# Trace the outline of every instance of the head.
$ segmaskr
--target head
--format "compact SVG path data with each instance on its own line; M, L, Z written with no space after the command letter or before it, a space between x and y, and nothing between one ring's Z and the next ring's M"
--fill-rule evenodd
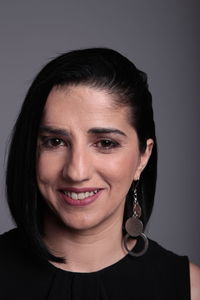
M145 226L151 214L154 199L156 179L157 154L155 130L153 116L151 95L148 89L146 75L135 67L128 59L115 51L109 49L97 48L74 51L64 54L51 61L42 69L33 82L27 94L20 113L15 125L8 158L7 177L7 196L10 209L13 217L16 223L26 234L34 245L40 255L50 260L59 261L59 258L54 257L46 248L42 241L43 220L43 216L45 208L45 203L37 184L37 151L38 135L44 113L45 105L50 94L55 88L65 88L83 86L104 92L112 97L114 106L121 108L125 107L128 111L127 115L128 121L135 130L137 135L139 150L141 154L145 152L148 140L152 139L154 143L152 153L145 168L139 175L140 178L138 186L138 199L143 210L142 219ZM133 183L127 191L124 213L124 222L132 213L132 204L133 198L132 193Z

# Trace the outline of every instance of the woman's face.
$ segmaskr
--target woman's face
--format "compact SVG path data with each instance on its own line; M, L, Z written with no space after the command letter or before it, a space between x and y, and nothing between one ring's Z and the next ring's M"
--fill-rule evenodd
M80 85L76 86L53 88L48 97L45 107L38 138L37 165L37 181L39 189L49 207L68 229L85 230L97 227L104 224L108 225L118 221L122 221L126 195L133 181L138 179L150 156L153 142L148 139L146 150L142 155L139 150L138 138L135 130L129 122L129 112L127 107L119 107L115 103L112 95L93 87Z

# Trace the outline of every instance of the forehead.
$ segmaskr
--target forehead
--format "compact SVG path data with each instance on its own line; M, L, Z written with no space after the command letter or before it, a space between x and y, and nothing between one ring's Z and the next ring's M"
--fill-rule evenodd
M52 122L58 121L62 123L73 116L74 121L80 118L89 120L100 119L108 120L121 119L125 120L129 123L130 115L130 110L127 106L119 104L116 100L117 96L105 90L100 89L95 87L91 87L86 85L79 85L75 86L67 86L61 87L57 86L52 89L47 99L44 110L43 117L43 121Z

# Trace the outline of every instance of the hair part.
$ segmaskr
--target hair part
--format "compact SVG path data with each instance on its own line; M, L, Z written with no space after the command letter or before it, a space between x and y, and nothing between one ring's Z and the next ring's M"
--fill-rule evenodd
M146 74L136 68L134 64L125 57L114 50L103 48L89 48L91 49L76 50L63 54L49 62L37 75L29 89L14 127L8 157L6 178L7 198L11 213L16 224L25 234L38 255L44 259L59 262L64 262L63 258L54 256L47 248L42 240L43 230L43 216L45 208L45 203L41 195L37 186L36 175L36 155L38 131L40 125L45 104L49 94L53 87L61 87L80 84L104 90L118 97L113 97L117 105L129 107L132 115L131 122L138 135L140 152L144 152L146 148L146 142L148 138L153 139L154 143L152 154L146 167L142 173L138 187L138 199L142 208L143 214L141 218L145 227L152 212L156 184L157 166L157 148L152 106L152 96L148 89ZM132 213L132 189L130 189L127 196L124 213L124 222Z

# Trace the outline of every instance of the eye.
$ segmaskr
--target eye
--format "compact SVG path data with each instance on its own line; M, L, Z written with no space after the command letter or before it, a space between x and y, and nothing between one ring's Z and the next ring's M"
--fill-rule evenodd
M108 139L103 139L99 140L99 141L95 143L95 146L101 149L106 150L112 149L120 146L118 142Z
M43 137L41 138L42 140L42 146L46 148L57 148L63 146L65 146L65 142L62 139L58 138L53 138Z

